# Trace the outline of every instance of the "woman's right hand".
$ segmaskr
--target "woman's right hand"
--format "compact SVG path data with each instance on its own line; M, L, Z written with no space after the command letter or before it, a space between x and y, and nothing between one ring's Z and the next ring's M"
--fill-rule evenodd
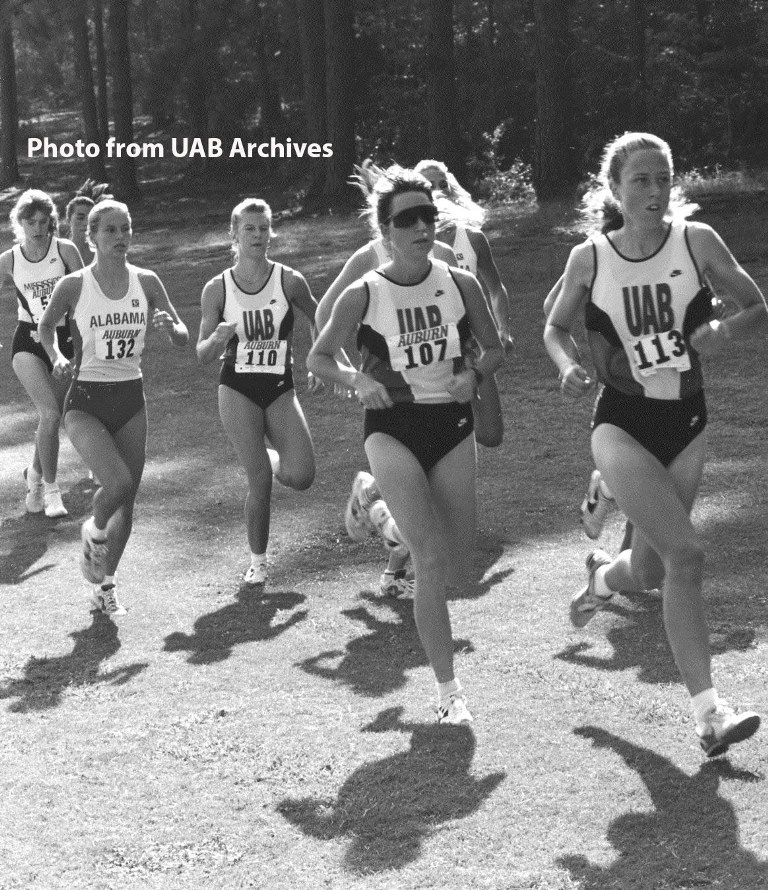
M52 375L57 380L67 378L72 372L72 366L70 361L61 354L57 354L55 361L53 362Z
M572 397L577 397L582 395L589 391L593 385L593 381L589 376L586 370L579 363L571 363L560 375L560 382L561 392Z
M368 409L376 409L389 408L393 406L393 402L384 385L365 374L361 372L357 372L355 379L355 393L358 400L362 406Z
M217 326L213 333L213 335L218 343L222 345L227 344L236 331L237 323L235 322L228 322L222 321Z

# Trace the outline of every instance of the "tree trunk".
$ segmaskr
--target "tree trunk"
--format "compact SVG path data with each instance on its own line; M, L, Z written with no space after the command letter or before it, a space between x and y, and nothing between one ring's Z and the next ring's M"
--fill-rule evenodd
M297 9L302 66L305 128L305 137L308 142L313 142L323 145L327 136L324 19L322 0L297 0ZM306 202L310 206L314 204L322 192L326 160L319 158L310 160L310 169L311 177Z
M0 1L0 187L7 187L19 179L17 152L18 120L18 109L14 43L10 3Z
M96 65L97 99L97 113L99 125L99 129L102 139L106 141L109 135L109 120L107 90L107 67L104 34L104 21L103 0L94 0L94 34Z
M535 150L533 170L533 183L539 200L545 201L571 197L576 180L570 97L570 67L569 63L570 37L568 26L568 0L535 0L536 56L536 103Z
M454 174L461 179L463 168L458 130L456 80L453 26L453 0L429 0L429 30L427 44L427 109L430 156L445 163Z
M98 156L87 160L88 175L101 183L106 177L103 153L105 144L100 137L91 61L85 0L75 0L72 10L72 24L75 73L80 87L82 109L85 137L86 142L100 145L101 152Z
M324 0L326 55L326 105L328 137L333 147L333 156L326 161L326 173L323 198L327 204L347 206L351 204L353 192L347 181L352 172L355 159L354 56L354 40L352 0Z
M126 145L133 142L133 115L128 13L130 0L110 0L109 29L109 45L112 77L114 136L118 147L115 153L113 168L115 193L121 200L128 201L140 198L140 191L138 185L134 160L127 156L125 149L119 150L120 143Z
M630 41L633 78L631 92L631 126L634 130L645 131L647 127L647 109L646 46L645 35L646 19L645 0L630 0L629 4L630 20Z

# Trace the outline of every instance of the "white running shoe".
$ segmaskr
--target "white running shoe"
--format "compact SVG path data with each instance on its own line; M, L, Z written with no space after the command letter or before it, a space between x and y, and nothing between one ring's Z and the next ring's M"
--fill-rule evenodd
M379 583L380 585L380 592L384 595L388 595L394 597L413 596L415 589L415 576L413 572L402 569L395 571L386 571L381 574Z
M44 493L45 515L50 518L59 518L67 516L68 512L63 504L60 490L57 488L53 489L49 489Z
M127 614L127 610L122 606L118 599L115 589L114 583L95 587L91 599L91 603L94 609L110 616L122 616Z
M106 573L105 565L108 552L106 538L101 540L93 538L89 527L90 519L85 521L81 528L82 549L80 559L80 564L83 575L90 583L101 584Z
M403 559L409 555L409 550L384 500L378 498L371 506L368 512L370 520L382 540L387 551Z
M45 509L44 492L44 486L42 478L38 483L31 481L30 476L30 471L31 467L26 467L23 471L23 476L26 484L27 492L25 500L26 511L33 514L41 513Z
M441 704L438 708L437 720L439 724L458 725L465 725L473 722L473 718L467 707L465 697L460 693L450 695L450 697L447 704Z
M600 537L607 517L615 502L612 496L602 480L600 471L595 469L592 473L585 497L580 507L581 522L586 534L590 539L594 540Z
M262 562L255 565L251 565L246 572L244 576L244 583L249 586L254 586L265 585L267 578L267 564Z
M593 550L586 559L586 567L588 571L588 585L572 598L570 605L570 620L575 627L582 628L612 599L613 590L606 596L600 596L595 591L595 573L597 569L612 562L610 555L602 550Z
M361 470L354 478L352 490L345 509L345 525L348 535L355 541L363 541L374 531L374 527L369 517L369 511L372 504L382 497L373 475Z
M705 716L705 727L696 727L701 746L707 757L715 757L727 752L730 745L747 739L755 733L760 725L761 719L755 712L745 712L737 714L725 701L720 700L716 706L710 709Z

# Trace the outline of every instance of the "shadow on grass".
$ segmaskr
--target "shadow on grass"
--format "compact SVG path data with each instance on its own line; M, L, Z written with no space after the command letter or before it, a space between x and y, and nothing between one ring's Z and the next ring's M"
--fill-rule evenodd
M252 642L267 641L280 635L307 617L307 609L292 613L284 622L272 624L278 613L293 609L305 601L305 595L294 592L265 592L261 589L242 586L237 595L237 600L214 612L202 616L195 621L193 634L174 632L165 638L164 651L190 651L188 662L195 665L211 664L227 659L235 646Z
M45 710L57 706L64 691L103 684L123 685L147 667L147 662L139 662L105 673L98 672L100 663L112 657L119 649L118 628L110 618L99 612L94 612L91 626L71 633L75 641L74 649L68 655L51 658L30 658L24 669L24 677L10 681L0 688L0 699L18 699L8 710L20 713Z
M361 875L402 868L418 858L424 840L435 832L440 824L472 815L505 779L506 773L493 773L479 780L469 774L475 750L475 737L469 726L442 726L403 723L400 718L402 708L384 710L373 722L364 728L364 732L412 732L409 750L363 765L344 782L335 799L287 799L278 804L278 812L308 835L322 840L350 838L343 865L347 871Z
M23 513L0 523L0 546L3 552L3 558L0 562L0 584L18 585L55 567L55 562L37 567L33 572L28 570L47 553L52 533L74 540L80 535L73 525L89 513L93 486L89 479L82 480L63 494L63 499L70 516L62 519L51 519L42 514Z
M555 658L574 664L609 671L622 671L638 667L638 680L651 684L680 683L680 675L674 663L663 625L661 595L653 592L622 592L603 611L620 619L611 625L604 636L614 650L610 657L599 657L588 654L592 643L586 640L572 644L555 654ZM741 626L729 628L712 639L712 653L716 654L727 651L747 651L753 647L756 634L754 628ZM593 620L596 624L594 631L600 632L599 621L605 621L605 616L597 615ZM628 608L621 600L632 602L634 608Z
M365 626L370 633L351 640L343 650L328 650L297 664L309 674L346 684L358 694L374 697L382 696L403 687L409 670L427 665L428 661L418 636L413 615L413 601L362 593L362 597L377 606L387 607L399 621L395 622L377 617L369 608L362 606L342 611L342 615ZM474 651L471 643L466 640L454 640L454 651ZM335 667L327 663L341 659Z
M752 890L768 886L768 860L761 860L740 845L738 824L733 805L718 793L721 781L764 782L763 776L735 767L725 758L704 763L695 776L688 776L667 759L596 727L586 726L575 729L575 734L591 740L595 747L612 749L642 779L652 800L654 812L629 812L614 819L607 830L607 838L618 855L616 861L606 866L593 865L583 855L560 858L559 864L567 868L582 890L601 890L608 887L636 890L673 887L714 886L737 890Z

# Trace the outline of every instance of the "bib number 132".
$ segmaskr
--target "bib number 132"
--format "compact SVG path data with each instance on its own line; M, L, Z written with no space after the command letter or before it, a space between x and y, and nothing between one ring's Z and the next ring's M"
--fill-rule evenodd
M690 359L683 336L678 330L671 330L667 332L647 336L637 340L631 345L631 349L637 371L644 377L654 373L661 368L669 368L680 372L690 370Z
M98 357L104 360L111 360L129 358L133 357L135 346L135 342L134 338L119 339L108 339L101 341L97 341L102 348L98 351L102 353Z

